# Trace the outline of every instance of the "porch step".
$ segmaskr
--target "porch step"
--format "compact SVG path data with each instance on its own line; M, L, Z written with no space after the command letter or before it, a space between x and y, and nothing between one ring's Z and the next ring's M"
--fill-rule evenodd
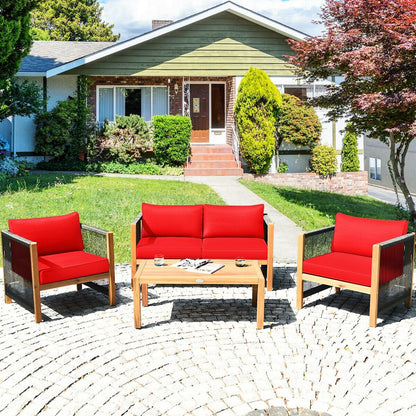
M183 172L187 176L227 176L225 175L239 176L243 174L240 162L237 163L234 157L231 146L227 145L193 145L191 148L191 157Z

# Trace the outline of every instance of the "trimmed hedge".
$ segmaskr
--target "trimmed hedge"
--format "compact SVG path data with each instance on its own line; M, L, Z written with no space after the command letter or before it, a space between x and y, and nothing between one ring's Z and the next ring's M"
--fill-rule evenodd
M190 145L192 126L190 117L175 115L158 115L153 117L153 148L155 159L158 164L172 166L183 166L190 155Z
M324 177L332 175L337 172L337 161L336 152L334 148L329 146L323 145L317 145L312 151L312 156L310 160L311 168L312 172L314 172Z

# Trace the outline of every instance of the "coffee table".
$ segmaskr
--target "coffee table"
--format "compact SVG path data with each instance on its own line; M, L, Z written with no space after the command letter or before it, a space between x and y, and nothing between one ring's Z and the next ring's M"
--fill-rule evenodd
M252 285L252 305L257 307L257 328L262 329L264 325L264 301L265 281L260 266L257 261L247 261L244 267L236 267L234 260L213 260L213 262L224 264L224 267L212 274L206 274L186 271L182 269L170 266L179 260L165 260L165 266L155 266L153 260L144 260L140 265L133 279L134 301L134 324L135 328L141 328L141 302L144 306L148 306L147 284L194 285ZM143 291L140 289L143 284Z

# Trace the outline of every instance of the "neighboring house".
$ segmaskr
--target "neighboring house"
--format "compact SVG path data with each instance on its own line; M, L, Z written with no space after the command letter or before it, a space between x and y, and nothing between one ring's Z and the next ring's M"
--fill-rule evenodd
M323 93L328 81L307 85L295 76L285 56L293 53L286 39L304 39L308 35L230 2L227 2L176 22L164 21L155 21L154 30L126 41L117 43L69 42L34 42L30 55L23 60L18 76L35 80L41 84L49 97L48 108L52 108L56 102L74 94L78 75L87 75L91 81L89 102L99 124L106 119L114 121L115 115L139 114L149 121L155 114L177 114L190 116L193 122L192 143L215 145L233 145L235 137L234 105L240 81L251 66L264 70L281 91L303 97ZM16 117L11 130L11 148L15 157L34 157L34 128L32 119ZM344 121L325 122L323 111L318 111L323 125L322 142L341 151ZM282 160L289 164L290 171L306 171L309 159L305 151L286 145L280 152Z
M382 143L380 140L365 138L364 140L365 156L364 164L365 168L369 173L369 184L390 188L390 189L394 189L391 175L389 171L388 164L390 157L390 151L387 145ZM413 141L410 146L406 157L405 172L405 179L409 190L412 194L416 194L416 141Z

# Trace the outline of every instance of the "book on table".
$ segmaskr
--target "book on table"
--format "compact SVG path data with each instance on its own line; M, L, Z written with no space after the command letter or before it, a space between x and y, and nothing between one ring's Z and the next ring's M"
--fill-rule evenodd
M190 272L194 272L207 274L211 274L224 267L225 264L213 263L208 259L183 259L178 262L171 265L173 267L180 268Z

